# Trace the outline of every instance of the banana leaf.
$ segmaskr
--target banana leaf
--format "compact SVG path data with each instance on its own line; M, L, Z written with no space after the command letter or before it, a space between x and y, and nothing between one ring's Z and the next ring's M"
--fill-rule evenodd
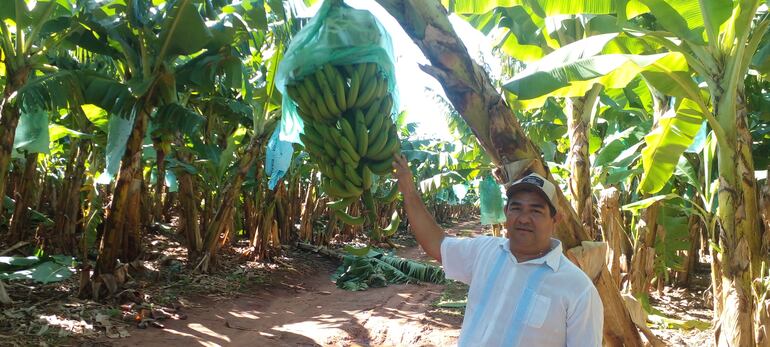
M44 284L66 280L74 273L73 264L74 260L71 256L55 255L54 256L36 257L0 257L0 279L11 280L30 280Z
M384 253L380 250L367 247L362 249L345 248L349 253L362 254L364 249L368 252L364 255L344 255L343 263L331 277L339 288L352 291L366 290L370 287L380 287L392 284L426 282L442 284L446 281L443 270L438 266L430 265Z
M522 0L442 0L442 4L457 13L466 14L482 14L499 7L510 7L522 5L528 5L536 9L539 16L544 17L558 15L581 14L610 14L616 12L615 1L603 0L568 1L558 0L534 0L530 1Z
M660 119L655 129L645 137L646 146L642 151L642 160L644 168L644 174L639 186L640 192L654 194L661 190L674 172L679 159L686 149L692 145L696 136L699 132L704 121L703 117L697 105L689 99L681 99L677 108L676 112L670 112Z

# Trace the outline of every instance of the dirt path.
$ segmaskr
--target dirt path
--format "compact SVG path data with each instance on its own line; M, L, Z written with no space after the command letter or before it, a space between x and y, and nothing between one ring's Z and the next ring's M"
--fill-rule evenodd
M283 273L272 279L272 285L257 289L253 295L224 300L196 298L193 306L185 311L189 319L164 322L166 329L131 330L132 337L115 341L114 346L347 346L447 346L456 344L462 317L436 309L433 304L442 294L445 286L430 284L391 285L385 288L375 288L360 292L348 292L337 288L329 277L338 265L317 255L310 255L309 268ZM402 257L425 260L426 256L417 246L400 249L397 253ZM458 224L449 231L453 234L481 228L477 221Z

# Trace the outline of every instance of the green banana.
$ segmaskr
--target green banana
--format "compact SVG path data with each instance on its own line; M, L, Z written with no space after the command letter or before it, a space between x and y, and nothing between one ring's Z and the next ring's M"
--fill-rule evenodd
M319 91L319 87L314 83L313 84L313 79L311 75L308 75L303 78L302 83L304 91L309 95L306 101L310 102L311 101L322 97Z
M323 96L323 100L326 106L330 113L335 117L341 113L341 111L338 107L332 91L332 88L323 71L323 68L322 68L315 71L314 76L319 86L321 92Z
M357 143L356 134L353 129L350 123L342 116L338 121L341 130L343 135L351 144L354 148L357 147Z
M339 138L340 142L340 146L343 150L347 152L347 153L355 162L359 161L361 157L360 157L356 151L354 146L347 140L347 138L340 136Z
M383 125L386 120L387 116L382 115L377 111L376 110L377 115L375 115L373 121L368 126L369 132L375 136L376 137L381 132L382 128Z
M361 176L356 171L356 166L352 165L345 165L345 170L346 176L351 182L352 183L357 186L362 186L364 182Z
M385 96L388 92L388 80L384 77L380 77L379 80L378 90L376 92L375 97L377 98L381 98Z
M324 142L329 141L331 140L332 136L330 132L330 128L325 125L321 123L317 123L313 125L313 128L321 135L321 139L325 140L324 141Z
M355 196L361 195L363 188L360 186L356 185L352 182L349 180L344 180L346 181L342 182L345 186L346 191L350 193Z
M388 237L392 236L396 232L401 220L397 210L394 210L391 220L389 224L386 228L381 229L383 236Z
M363 75L363 80L366 81L371 81L376 77L377 73L377 64L375 63L367 63L365 66L365 72Z
M349 107L355 106L358 96L359 90L361 83L361 75L358 68L351 74L350 80L350 86L347 91L346 100Z
M381 176L389 174L393 171L392 163L392 159L390 158L380 162L372 162L368 164L368 165L372 172L376 174Z
M360 156L363 157L365 156L368 148L368 130L365 123L363 114L360 110L356 110L355 117L355 131L357 139L357 151Z
M330 64L324 64L323 69L325 74L328 82L333 89L336 102L336 106L342 111L347 109L346 97L345 92L345 84L344 80L342 76L337 70L337 69Z
M390 190L383 196L381 198L384 202L389 203L395 200L398 196L399 191L397 182L394 182Z
M372 176L373 174L370 168L366 165L362 165L362 175L361 173L363 188L366 189L370 189L372 185L373 181L373 177Z
M369 146L367 150L367 157L370 158L380 153L386 144L388 139L388 131L379 130L378 132L374 133L376 137L373 141L369 143Z
M359 216L355 217L350 215L343 211L339 210L335 210L334 212L337 217L345 223L351 225L362 225L365 221L365 217L363 216Z
M372 79L368 80L364 79L362 82L363 85L356 101L355 108L363 108L368 107L371 103L379 87L379 83L376 79Z
M328 155L334 158L336 155L337 151L335 147L331 142L327 141L326 140L323 144L323 148L325 149L327 155Z
M304 127L303 131L306 136L310 137L312 141L318 144L324 143L323 142L323 138L314 125L313 122L309 122L304 125Z
M298 84L287 86L287 94L293 99L300 109L305 109L309 108L307 101L309 99L305 99L299 91L302 85L298 83Z
M379 112L383 117L387 117L390 118L392 113L393 101L392 95L388 93L382 99L382 101L380 105Z
M347 191L344 187L340 186L338 182L325 178L322 182L322 188L325 192L331 196L339 198L348 198L356 196Z
M346 180L346 176L343 167L339 165L335 164L334 164L332 168L332 172L334 173L334 176L338 181L343 182ZM345 184L346 188L347 190L347 184L346 186Z
M338 210L342 210L347 207L351 205L353 203L359 198L357 197L348 197L350 198L346 198L336 201L327 203L327 207L334 211Z
M367 210L367 213L369 217L371 222L375 225L376 230L377 218L377 207L375 201L371 192L371 190L367 189L362 192L363 203Z
M365 114L365 121L367 128L371 128L372 123L378 118L381 107L382 100L378 99L376 99L367 110Z
M312 98L309 92L307 91L305 83L297 83L296 85L296 89L299 95L300 99L304 102L306 106L310 106L311 104Z
M321 119L331 119L333 116L330 112L328 108L327 108L323 99L315 99L314 102L315 108L317 109L318 113L321 117Z
M399 144L399 138L392 133L394 132L388 131L387 141L384 147L380 151L373 154L369 154L368 158L377 161L383 160L391 157L397 148Z
M343 162L349 165L356 165L359 163L358 162L353 160L347 153L345 150L339 152L339 155Z

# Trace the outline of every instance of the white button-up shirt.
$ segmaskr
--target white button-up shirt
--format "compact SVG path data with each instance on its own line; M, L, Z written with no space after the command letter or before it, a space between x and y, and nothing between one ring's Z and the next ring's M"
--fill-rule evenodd
M447 278L454 279L470 285L467 304L458 346L520 346L524 347L575 346L584 347L601 346L603 325L603 307L596 288L586 274L563 255L561 243L552 238L552 250L543 257L519 263L511 253L508 239L499 237L480 237L468 239L445 237L441 245L442 264Z

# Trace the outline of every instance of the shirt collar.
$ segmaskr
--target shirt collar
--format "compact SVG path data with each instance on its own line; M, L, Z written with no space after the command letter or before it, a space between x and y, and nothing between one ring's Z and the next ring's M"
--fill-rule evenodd
M551 237L551 250L543 256L539 258L529 260L519 264L547 264L554 272L558 271L560 265L562 252L562 243L558 240ZM501 249L509 254L514 261L518 264L518 262L511 252L510 247L510 241L507 237L502 237L500 243Z

